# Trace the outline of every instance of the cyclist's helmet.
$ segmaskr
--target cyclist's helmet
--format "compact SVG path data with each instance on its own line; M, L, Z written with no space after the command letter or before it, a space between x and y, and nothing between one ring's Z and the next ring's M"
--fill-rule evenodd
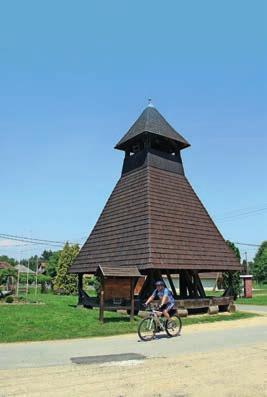
M164 282L160 280L156 282L155 285L158 286L165 286Z

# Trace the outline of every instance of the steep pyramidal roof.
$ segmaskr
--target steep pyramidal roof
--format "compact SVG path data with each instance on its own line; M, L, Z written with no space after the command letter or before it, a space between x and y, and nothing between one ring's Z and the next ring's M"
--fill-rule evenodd
M94 273L98 265L129 266L136 266L141 270L154 268L175 270L182 269L193 269L201 271L212 270L212 271L239 270L240 266L233 252L227 245L186 178L182 175L163 170L153 167L145 166L126 174L122 176L112 193L92 232L77 257L71 268L72 273Z
M184 175L180 150L190 145L187 141L173 129L154 107L148 106L127 133L115 147L125 151L125 156L122 176L115 187L104 208L94 228L71 267L70 272L75 273L94 273L99 265L104 266L137 266L138 270L145 271L151 269L171 270L175 273L181 269L192 269L200 271L215 271L240 270L240 265L232 250L228 246Z
M115 148L125 150L125 144L132 140L139 135L143 134L144 132L148 132L176 141L179 145L181 149L191 145L177 132L175 130L165 119L158 111L154 106L148 106L142 113L129 130L117 144Z

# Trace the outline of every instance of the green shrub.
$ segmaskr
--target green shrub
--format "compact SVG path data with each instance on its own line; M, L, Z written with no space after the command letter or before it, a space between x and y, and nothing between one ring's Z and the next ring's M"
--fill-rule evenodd
M235 300L239 296L240 296L242 289L241 285L240 272L236 271L226 271L228 272L223 272L223 279L222 283L225 290L229 290L230 292L234 297ZM235 246L236 245L228 240L226 240L226 242L229 247L233 251L239 262L241 258L239 249Z
M96 292L97 297L99 298L100 296L101 288L101 284L100 279L99 277L93 276L92 279L92 284L91 284L94 288Z
M5 298L5 302L8 303L13 303L14 299L12 296L8 296Z
M267 282L267 241L264 241L260 246L258 250L254 259L253 269L253 273L254 277L258 283L261 283L266 284Z
M5 284L7 281L9 277L14 277L15 281L17 278L17 273L16 269L1 269L0 272L0 284Z
M69 273L69 269L72 263L77 255L79 251L79 245L71 245L66 243L62 251L60 251L57 268L57 274L53 282L53 288L55 293L63 294L66 295L77 294L77 276Z
M27 282L27 273L20 273L19 278L19 282L22 284L26 284ZM32 274L28 274L28 284L30 285L34 283L35 281L35 275L31 273Z
M235 300L237 299L237 297L241 295L242 287L241 288L240 272L236 271L237 272L230 271L228 272L223 272L223 287L226 291L226 289L230 289L231 296L232 295L233 295Z
M95 278L94 276L90 276L90 278L88 278L88 285L90 286L94 286ZM86 282L86 277L84 277L84 278Z

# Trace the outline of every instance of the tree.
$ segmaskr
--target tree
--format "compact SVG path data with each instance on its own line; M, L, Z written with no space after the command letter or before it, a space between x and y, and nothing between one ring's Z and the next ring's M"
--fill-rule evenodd
M235 299L241 294L241 290L242 290L241 286L240 273L239 271L233 272L234 271L229 271L227 272L223 272L223 287L226 291L226 289L231 289L231 293L233 293ZM227 245L232 249L235 254L240 263L241 258L239 249L235 245L234 243L228 240L226 240Z
M47 283L51 284L51 277L46 275L40 274L39 276L38 274L37 280L38 284L41 284L41 293L45 293L47 291L46 287Z
M234 251L236 257L237 257L239 261L240 263L241 257L240 252L238 247L236 247L234 243L228 240L226 240L227 245Z
M61 251L54 251L49 257L47 263L46 270L46 274L53 278L56 277L57 273L58 264Z
M6 283L9 277L13 277L16 281L17 277L17 271L14 269L1 269L0 272L0 285Z
M40 260L43 261L47 262L52 255L53 255L53 251L51 250L44 250L41 256Z
M258 250L254 259L253 270L253 274L257 282L260 283L262 282L265 283L267 282L267 241L263 241Z
M69 268L79 251L79 245L71 245L68 243L66 243L63 249L60 253L58 263L57 270L57 274L54 281L54 291L59 293L68 295L77 293L77 276L72 274L68 273Z
M0 258L0 262L4 262L8 263L13 266L17 265L18 263L18 261L13 258L9 257L5 255L1 255Z
M25 259L25 258L20 261L20 264L25 265L23 266L28 267L29 264L29 268L33 271L36 272L37 261L39 261L39 259L38 255L34 255L34 256L29 257L31 258Z

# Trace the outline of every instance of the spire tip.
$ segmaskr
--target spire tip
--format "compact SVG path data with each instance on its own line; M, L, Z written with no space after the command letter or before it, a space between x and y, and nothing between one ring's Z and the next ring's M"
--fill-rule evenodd
M148 107L154 107L154 105L152 103L152 99L150 98L148 98Z

